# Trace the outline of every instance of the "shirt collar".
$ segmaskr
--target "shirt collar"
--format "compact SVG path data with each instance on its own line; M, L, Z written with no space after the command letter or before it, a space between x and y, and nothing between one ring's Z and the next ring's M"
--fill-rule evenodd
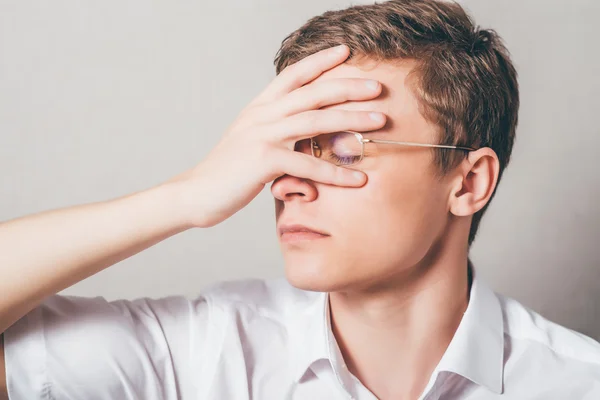
M504 348L504 328L503 315L499 299L478 275L469 260L469 266L473 276L469 303L457 330L435 371L449 371L465 377L475 383L486 387L493 392L500 394L503 390Z
M292 346L292 360L295 360L293 376L295 383L299 382L313 365L320 361L324 361L331 369L338 382L346 392L356 397L352 380L349 372L345 367L343 357L333 334L330 320L329 293L318 293L313 302L300 313L296 313L293 332L297 346Z
M469 266L473 277L468 306L456 332L447 349L435 370L434 374L443 371L451 372L462 376L479 385L485 386L493 392L500 394L503 390L504 346L504 335L503 316L500 302L496 295L477 274L469 260ZM299 381L313 364L320 360L328 360L335 372L343 362L332 332L329 320L328 293L318 293L310 304L294 316L294 329L290 334L295 335L291 349L294 362L294 380Z
M328 293L316 293L313 301L300 311L293 315L293 329L289 334L294 336L292 342L296 345L290 346L291 354L291 359L294 360L294 380L299 381L313 364L320 360L332 360L329 349L330 345L330 338L334 336L327 331L330 330L328 322L329 318L328 307Z

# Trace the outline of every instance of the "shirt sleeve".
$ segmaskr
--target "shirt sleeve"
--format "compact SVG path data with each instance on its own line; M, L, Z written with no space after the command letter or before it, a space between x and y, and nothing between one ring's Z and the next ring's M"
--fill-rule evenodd
M101 297L94 298L54 295L18 321L5 332L5 358L9 400L59 399L96 400L132 399L165 400L194 398L195 386L192 371L201 369L199 354L203 354L209 327L209 304L203 297L191 301L185 297L108 301Z

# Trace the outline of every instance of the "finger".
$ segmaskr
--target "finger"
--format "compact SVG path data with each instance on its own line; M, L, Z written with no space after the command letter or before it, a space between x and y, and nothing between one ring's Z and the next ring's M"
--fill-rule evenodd
M277 164L275 174L271 177L271 181L282 175L289 175L326 184L347 187L361 187L366 183L367 177L364 172L338 166L328 162L303 153L295 152L287 150L277 150L273 155Z
M325 49L310 55L291 65L285 68L259 95L252 103L259 104L266 102L272 101L298 88L315 79L324 72L336 66L346 60L349 54L349 47L344 45L334 47Z
M316 136L320 134L342 131L350 131L367 132L382 128L386 123L386 115L380 112L372 111L355 111L335 109L328 109L326 110L315 110L303 112L264 126L261 130L270 140L275 141L283 139L292 142Z
M270 112L272 119L280 118L299 113L305 111L312 110L335 104L343 103L347 101L362 101L372 99L376 97L380 94L382 89L381 85L378 81L374 80L358 78L341 78L311 83L297 89L270 105Z

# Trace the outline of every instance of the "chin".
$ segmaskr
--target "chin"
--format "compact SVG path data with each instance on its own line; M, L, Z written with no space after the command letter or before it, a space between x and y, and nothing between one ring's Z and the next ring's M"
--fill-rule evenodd
M299 289L310 291L323 292L332 292L346 290L353 286L352 274L345 268L347 264L327 257L323 257L318 254L312 253L304 253L288 254L284 253L286 278L291 285Z

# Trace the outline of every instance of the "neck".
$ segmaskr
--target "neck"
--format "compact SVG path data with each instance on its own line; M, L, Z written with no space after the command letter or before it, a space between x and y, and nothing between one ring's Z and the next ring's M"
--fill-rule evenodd
M433 371L445 352L467 308L470 285L467 264L467 250L460 254L437 254L417 265L396 279L388 279L385 285L367 290L330 293L330 304L332 329L349 370L380 399L388 398L415 399L422 393Z

